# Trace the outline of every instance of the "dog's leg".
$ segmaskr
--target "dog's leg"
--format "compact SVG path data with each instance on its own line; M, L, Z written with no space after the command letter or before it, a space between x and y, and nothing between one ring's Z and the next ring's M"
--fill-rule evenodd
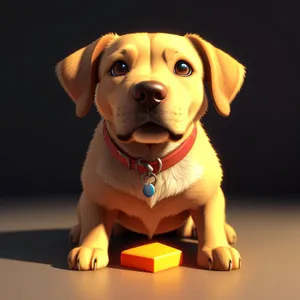
M182 238L189 238L196 239L197 237L197 235L195 229L196 228L192 218L191 219L191 215L184 224L176 230L177 235Z
M72 245L77 245L79 243L81 228L79 223L75 225L71 228L69 236L70 241Z
M193 221L192 217L189 217L187 221L179 228L176 231L176 232L180 238L186 238L197 239L197 232L196 227ZM236 233L233 227L227 223L225 223L225 231L228 243L233 246L236 242Z
M69 254L68 259L70 268L80 270L93 270L105 267L109 263L108 252L109 240L113 226L117 217L117 211L110 211L98 206L88 199L86 197L83 193L79 201L79 213L81 230L80 235L79 247L74 248Z
M77 208L77 212L78 224L74 225L71 229L69 235L69 239L73 247L74 246L79 244L81 228L80 222L79 209L79 204L78 202Z
M204 268L218 270L231 270L240 268L241 260L239 252L234 248L229 245L226 234L224 225L225 223L225 199L221 187L214 197L207 202L204 206L200 207L196 210L191 210L191 215L197 228L198 242L198 254L197 259L198 265Z

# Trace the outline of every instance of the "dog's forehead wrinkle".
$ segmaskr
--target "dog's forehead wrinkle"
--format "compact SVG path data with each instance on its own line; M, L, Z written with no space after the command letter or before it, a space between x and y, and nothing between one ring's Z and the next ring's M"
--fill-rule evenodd
M116 55L120 55L125 56L129 54L131 52L136 50L136 46L132 44L127 44L121 45L119 42L118 44L112 45L107 51L108 57L110 57Z
M165 62L169 61L168 60L169 53L174 54L176 54L180 52L175 49L173 49L165 48L162 53L162 57Z
M124 55L127 53L127 49L125 48L124 48L120 50L120 52L123 56Z
M164 51L164 53L168 52L176 54L180 52L180 51L175 48L165 48Z

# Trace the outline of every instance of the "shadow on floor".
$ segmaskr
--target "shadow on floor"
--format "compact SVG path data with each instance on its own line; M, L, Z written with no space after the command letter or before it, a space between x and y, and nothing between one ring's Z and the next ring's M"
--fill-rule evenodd
M0 258L45 264L51 265L52 267L62 269L68 269L67 262L67 256L72 247L69 242L69 229L50 229L48 230L16 231L17 232L0 232ZM120 265L120 252L126 249L144 244L149 243L149 239L145 236L129 232L126 232L120 237L112 239L110 246L110 262L109 267L114 268L123 269ZM183 251L184 261L183 266L195 268L196 264L197 242L194 240L180 240L175 234L171 233L170 234L162 235L156 237L150 242L158 241L179 249Z

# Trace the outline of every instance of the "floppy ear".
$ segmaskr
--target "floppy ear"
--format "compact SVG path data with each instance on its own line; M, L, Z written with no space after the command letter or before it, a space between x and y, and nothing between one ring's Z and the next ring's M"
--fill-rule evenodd
M56 67L56 74L61 85L69 96L76 104L76 113L78 117L82 117L87 114L93 102L94 94L97 82L97 76L98 58L112 40L113 40L118 36L115 34L109 33L98 39L87 46L80 49L70 55L58 63Z
M197 50L204 64L204 81L208 83L214 102L215 107L219 114L223 116L229 116L230 112L230 103L232 102L239 91L244 81L245 73L245 67L232 57L195 34L187 34L186 36Z

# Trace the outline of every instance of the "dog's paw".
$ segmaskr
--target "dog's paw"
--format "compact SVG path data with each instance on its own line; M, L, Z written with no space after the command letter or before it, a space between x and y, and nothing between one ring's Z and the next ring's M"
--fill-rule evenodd
M72 269L80 271L87 270L95 270L103 268L107 266L109 261L108 255L108 251L99 248L81 247L76 247L69 253L68 260L69 268Z
M198 252L197 260L198 266L211 270L226 271L230 271L234 269L241 269L241 257L239 253L235 248L229 246L227 247L220 247L212 249L210 248L204 248Z

